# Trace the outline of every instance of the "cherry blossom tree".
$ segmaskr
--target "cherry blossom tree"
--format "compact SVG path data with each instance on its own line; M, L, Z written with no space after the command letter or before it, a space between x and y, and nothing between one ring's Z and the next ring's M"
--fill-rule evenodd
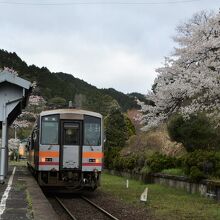
M157 69L158 76L155 80L151 91L147 95L147 99L152 100L155 105L146 105L143 103L139 102L144 113L143 120L144 125L143 130L158 126L162 122L168 119L174 112L180 112L187 117L190 113L195 113L199 111L206 112L209 116L218 115L220 106L220 14L210 13L202 11L202 12L196 14L189 20L185 23L177 27L177 35L173 38L178 47L174 48L174 52L171 57L165 58L165 63L163 67Z

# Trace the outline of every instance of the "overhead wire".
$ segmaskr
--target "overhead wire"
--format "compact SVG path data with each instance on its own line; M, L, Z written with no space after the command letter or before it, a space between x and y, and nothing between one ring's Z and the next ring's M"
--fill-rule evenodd
M132 6L141 6L160 5L178 4L185 3L189 3L201 1L202 0L171 0L167 1L163 1L165 2L160 1L156 2L146 2L142 1L138 2L118 1L120 2L114 1L105 1L107 2L101 1L90 1L92 2L87 1L83 2L84 1L57 2L26 2L10 1L12 2L6 1L0 1L0 4L5 5L13 5L40 6L61 6L80 5L113 5Z

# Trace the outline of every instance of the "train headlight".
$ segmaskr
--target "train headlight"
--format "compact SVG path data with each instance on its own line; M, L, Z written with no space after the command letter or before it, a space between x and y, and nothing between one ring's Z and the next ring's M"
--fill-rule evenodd
M41 160L41 162L45 162L45 157L42 157Z

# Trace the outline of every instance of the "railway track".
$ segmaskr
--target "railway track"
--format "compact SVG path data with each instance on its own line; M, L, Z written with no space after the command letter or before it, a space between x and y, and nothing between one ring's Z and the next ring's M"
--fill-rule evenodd
M116 220L120 220L114 216L99 206L87 198L83 196L81 196L82 199L90 204L98 210L103 213L111 219Z
M58 197L55 197L55 199L65 211L69 217L73 220L77 220L77 219L71 212L64 204Z
M96 220L94 219L106 220L104 219L120 220L114 216L98 205L84 196L80 196L76 198L67 198L69 199L55 197L55 199L59 204L65 212L69 217L69 219L74 220L92 219ZM89 205L90 207L87 206Z

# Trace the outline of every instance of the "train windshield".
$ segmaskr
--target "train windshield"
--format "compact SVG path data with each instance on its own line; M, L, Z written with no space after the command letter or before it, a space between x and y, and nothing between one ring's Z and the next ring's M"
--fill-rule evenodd
M101 119L96 117L89 116L85 116L84 121L84 145L91 146L100 146L101 144Z
M59 125L58 120L58 116L54 115L56 116L52 115L54 116L46 116L42 117L42 125L41 140L41 144L47 145L52 144L58 144L58 129Z

